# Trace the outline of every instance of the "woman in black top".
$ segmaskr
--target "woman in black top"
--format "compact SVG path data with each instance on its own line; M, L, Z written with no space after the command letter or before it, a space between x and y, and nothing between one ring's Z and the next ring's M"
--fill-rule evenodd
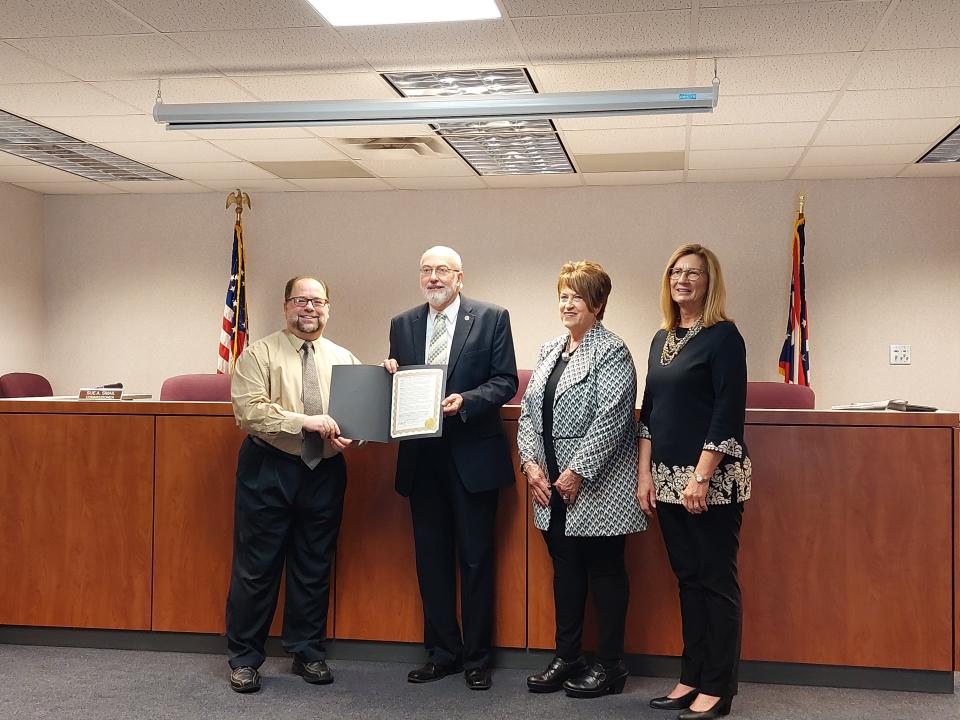
M559 312L565 333L545 342L521 403L518 436L520 462L531 492L536 527L541 530L553 562L556 621L556 655L545 671L527 678L531 692L551 692L563 689L573 697L590 697L622 692L628 673L622 659L629 588L624 556L626 535L644 530L647 523L636 496L636 370L624 341L601 324L611 287L609 276L598 263L582 261L563 265L558 282ZM598 639L595 663L588 665L580 651L588 586L597 612Z
M679 682L668 695L650 701L652 708L682 710L680 720L728 715L736 692L741 633L741 597L737 574L737 556L743 505L751 493L751 465L743 438L747 381L745 345L735 325L725 314L725 290L718 259L709 249L695 243L679 247L670 258L662 281L661 304L664 320L651 345L639 430L638 500L647 516L656 510L672 567L678 579L684 649Z

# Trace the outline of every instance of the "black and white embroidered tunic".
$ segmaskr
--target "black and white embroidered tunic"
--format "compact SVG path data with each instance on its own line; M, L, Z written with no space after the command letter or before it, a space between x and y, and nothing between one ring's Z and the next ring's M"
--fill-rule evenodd
M725 456L711 478L706 499L708 504L726 504L746 501L751 495L751 464L744 441L744 431L747 377L745 343L734 323L723 321L709 327L705 327L685 345L669 364L661 365L661 354L669 332L661 329L651 342L645 390L640 417L639 437L649 439L652 445L651 464L658 502L680 503L682 492L693 475L701 453L704 449L722 452ZM688 330L677 327L676 337L681 340Z

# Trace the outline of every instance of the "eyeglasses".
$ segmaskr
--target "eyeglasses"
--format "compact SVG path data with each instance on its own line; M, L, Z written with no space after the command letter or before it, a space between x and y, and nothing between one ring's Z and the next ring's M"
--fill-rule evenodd
M324 298L313 298L301 297L293 297L287 298L287 301L292 303L297 307L303 308L310 304L312 304L314 308L321 308L329 305L328 299Z
M691 281L697 281L701 276L706 274L706 271L698 269L682 268L674 267L669 270L668 274L671 280L680 280L685 276Z
M460 271L456 269L445 266L432 267L430 266L420 266L419 271L421 277L429 277L434 274L439 278L446 278L455 273Z

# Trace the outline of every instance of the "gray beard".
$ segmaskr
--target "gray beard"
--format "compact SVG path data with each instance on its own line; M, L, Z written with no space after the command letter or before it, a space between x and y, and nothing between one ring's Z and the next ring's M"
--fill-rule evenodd
M430 289L423 290L423 293L429 304L436 306L444 305L457 291L452 288L444 287L430 290Z
M319 318L302 318L298 317L296 325L298 330L303 333L310 334L323 329L323 325L320 323ZM306 326L306 321L310 322L311 328Z

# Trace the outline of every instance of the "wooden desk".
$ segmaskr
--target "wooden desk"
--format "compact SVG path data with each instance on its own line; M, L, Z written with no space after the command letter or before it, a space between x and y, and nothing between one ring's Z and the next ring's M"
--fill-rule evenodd
M748 411L746 440L754 466L753 498L745 509L740 563L745 607L743 659L830 665L950 671L960 655L960 603L954 603L960 547L957 513L960 419L957 414L845 413L822 411ZM227 403L5 401L0 401L0 491L6 509L0 516L0 577L0 624L221 633L230 558L235 457L242 438ZM420 642L422 616L416 587L408 505L393 490L394 446L372 445L348 452L348 488L336 566L330 630L341 639ZM533 526L525 485L518 473L516 485L502 493L498 519L498 578L496 644L503 647L553 648L551 566L540 533ZM631 537L627 547L632 590L626 642L628 653L675 656L680 650L676 587L655 522L647 533ZM517 408L504 408L503 416L510 438L516 437Z

